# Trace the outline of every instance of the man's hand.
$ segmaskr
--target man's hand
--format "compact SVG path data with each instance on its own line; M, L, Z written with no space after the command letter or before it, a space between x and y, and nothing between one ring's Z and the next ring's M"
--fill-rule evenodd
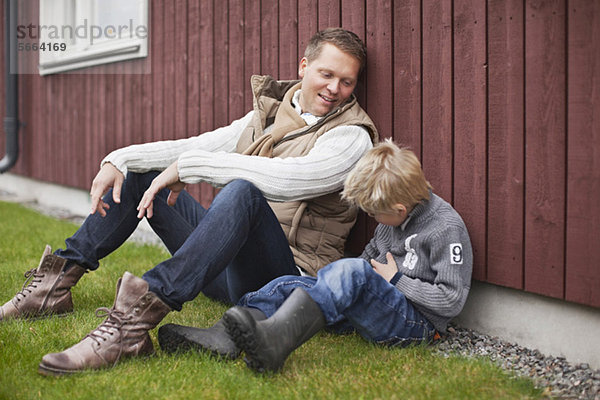
M113 188L113 199L115 203L120 203L120 198L121 190L124 179L123 175L115 166L110 163L105 163L100 170L92 182L92 186L90 191L91 201L91 210L90 214L94 214L97 210L102 217L106 216L106 210L111 207L101 199L107 193L110 188Z
M389 282L394 276L398 271L397 265L391 253L387 251L386 257L388 264L384 264L377 261L371 258L371 264L376 272Z
M175 205L176 200L180 193L185 188L185 184L180 181L178 173L177 162L175 162L166 169L154 179L142 198L137 208L138 212L137 217L141 219L145 214L147 218L151 218L153 215L153 201L156 196L162 189L167 188L171 190L167 199L167 204L171 206Z

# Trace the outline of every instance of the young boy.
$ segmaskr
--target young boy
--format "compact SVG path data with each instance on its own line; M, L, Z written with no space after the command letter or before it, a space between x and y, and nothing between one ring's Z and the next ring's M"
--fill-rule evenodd
M418 160L411 151L399 148L390 141L385 141L366 153L346 179L343 198L364 210L378 222L374 236L359 258L335 261L319 271L317 277L285 276L275 279L257 291L246 294L235 307L228 310L222 318L230 337L240 350L245 351L247 366L259 372L280 370L289 354L326 325L350 323L366 340L390 346L432 341L436 331L444 332L450 319L461 311L470 288L472 265L472 251L469 237L462 219L449 204L431 192ZM268 318L264 320L259 310Z

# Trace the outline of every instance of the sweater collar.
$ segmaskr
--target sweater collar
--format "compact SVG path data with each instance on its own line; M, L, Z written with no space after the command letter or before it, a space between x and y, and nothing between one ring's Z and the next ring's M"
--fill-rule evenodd
M401 230L404 231L412 219L417 219L425 213L434 196L430 188L429 190L429 200L424 200L417 204L411 211L408 215L404 222L400 226Z

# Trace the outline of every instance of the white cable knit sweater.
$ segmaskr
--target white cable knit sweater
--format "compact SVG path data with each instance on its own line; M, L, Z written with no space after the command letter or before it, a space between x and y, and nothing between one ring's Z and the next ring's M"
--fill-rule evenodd
M163 170L177 160L180 180L185 183L206 182L214 186L221 187L235 179L245 179L256 185L270 201L286 201L301 200L338 191L342 189L346 175L372 144L367 130L358 126L339 126L323 134L316 142L313 149L303 157L272 158L242 155L235 152L236 145L242 132L251 120L253 110L240 119L233 121L230 125L190 138L133 145L113 151L101 163L109 162L119 169L125 176L128 171L141 173L153 170ZM314 116L303 116L308 123L314 122Z

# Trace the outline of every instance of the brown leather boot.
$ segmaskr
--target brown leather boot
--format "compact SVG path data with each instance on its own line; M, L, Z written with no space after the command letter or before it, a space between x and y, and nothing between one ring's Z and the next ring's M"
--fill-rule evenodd
M48 316L54 314L61 314L73 312L73 304L70 290L87 270L75 264L65 271L64 268L67 260L52 254L50 246L46 246L38 267L30 270L25 273L26 280L21 290L9 301L0 308L0 321L12 318L32 318Z
M60 353L52 353L44 356L38 370L41 375L59 375L73 373L87 369L97 369L114 366L123 357L147 355L154 353L154 348L148 331L154 328L168 313L171 309L153 293L148 291L148 286L147 282L126 271L124 276L120 278L117 287L115 303L111 309L101 308L96 310L97 317L107 317L96 329L92 331L79 343Z

